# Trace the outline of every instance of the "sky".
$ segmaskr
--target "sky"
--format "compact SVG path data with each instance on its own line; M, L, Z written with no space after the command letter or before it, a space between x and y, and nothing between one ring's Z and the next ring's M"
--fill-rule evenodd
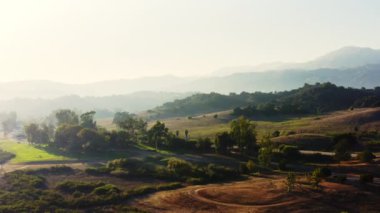
M300 62L309 60L344 46L359 46L380 49L380 0L317 0L313 1L299 0L78 0L14 0L10 1L0 0L0 81L41 80L49 80L70 83L85 83L106 80L164 75L189 76L198 76L207 75L223 67L255 65L274 61L291 62Z

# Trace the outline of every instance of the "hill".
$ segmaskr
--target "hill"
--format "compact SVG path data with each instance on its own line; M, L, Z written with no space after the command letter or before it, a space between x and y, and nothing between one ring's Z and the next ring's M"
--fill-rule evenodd
M359 88L363 87L372 88L378 85L378 79L380 79L380 51L368 48L350 47L345 47L304 63L289 64L285 63L275 63L251 67L247 66L241 67L230 67L217 71L216 75L200 77L179 77L167 75L165 76L147 77L134 79L123 79L97 82L85 84L69 84L46 81L32 81L6 82L0 83L0 99L25 98L54 98L71 95L88 96L99 96L122 95L140 91L189 92L202 92L204 93L215 92L226 94L233 92L239 93L243 91L249 92L260 91L268 92L294 89L301 86L305 83L313 84L317 82L330 82L342 86Z
M115 111L126 111L135 113L146 110L169 101L172 101L176 99L186 97L192 93L181 93L159 92L147 92L138 92L130 94L96 97L87 96L83 97L75 95L61 97L50 99L43 99L21 98L6 100L0 100L0 112L8 112L13 111L17 112L18 116L22 118L27 118L31 117L36 118L41 116L45 116L55 110L65 108L70 109L74 109L78 111L88 111L93 110L97 111L97 117L112 117Z
M234 115L255 116L264 114L273 116L278 114L285 115L312 114L324 113L338 110L347 109L350 107L367 107L380 106L380 88L370 89L358 89L339 87L330 83L317 84L313 85L305 84L303 87L293 90L275 93L265 93L259 92L251 93L243 92L239 94L232 93L228 95L224 95L216 93L204 94L196 94L186 98L166 103L149 111L150 118L162 118L176 116L193 116L218 111L234 109Z

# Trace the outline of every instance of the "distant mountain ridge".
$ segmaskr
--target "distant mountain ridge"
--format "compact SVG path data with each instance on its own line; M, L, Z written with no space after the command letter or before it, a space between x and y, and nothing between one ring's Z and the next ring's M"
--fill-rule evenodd
M80 112L84 112L93 110L97 111L96 117L112 117L115 112L120 111L127 111L133 113L140 112L174 100L184 98L192 94L193 93L181 93L159 92L152 92L146 91L144 92L138 92L126 95L120 95L96 97L81 97L76 95L66 96L50 99L41 99L19 98L8 100L0 100L0 112L17 112L18 117L27 118L38 118L42 116L46 116L56 109L72 109Z
M196 77L178 77L169 75L165 76L151 77L132 79L124 79L98 82L86 84L67 84L48 81L30 81L10 82L0 83L0 100L16 98L54 98L71 95L88 96L97 96L124 95L140 91L171 92L201 92L205 93L210 92L226 93L248 91L246 92L263 91L279 91L293 89L301 86L305 83L328 82L343 86L359 88L363 87L370 88L380 85L380 50L358 47L344 47L308 62L302 63L276 63L250 67L251 66L225 68L224 72L232 74L220 76Z

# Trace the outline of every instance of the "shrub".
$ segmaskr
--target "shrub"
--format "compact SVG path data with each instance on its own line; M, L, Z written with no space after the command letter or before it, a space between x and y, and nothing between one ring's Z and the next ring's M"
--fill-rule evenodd
M334 175L333 177L333 181L340 183L343 183L347 180L347 176L345 175Z
M107 184L102 186L101 186L94 189L93 192L94 194L99 195L109 195L115 193L117 194L121 192L122 191L115 186L111 184Z
M95 188L100 187L105 185L105 183L101 182L89 182L71 181L64 181L57 184L56 189L66 193L73 193L77 191L77 192L88 193L92 192Z
M85 169L85 173L91 175L102 175L110 173L110 169L109 169L106 167L100 167L98 168L90 167Z
M130 172L124 169L117 169L112 171L111 170L110 174L113 175L117 177L119 177L123 178L128 177L129 173Z
M238 173L238 172L230 168L222 166L218 166L214 164L209 164L205 170L206 174L210 180L217 181L235 178L240 175Z
M361 174L359 180L361 183L372 183L374 178L373 175L369 174Z
M255 163L251 160L248 160L247 164L246 162L246 167L248 171L249 172L255 172L256 168L256 167Z
M245 174L249 173L249 171L247 167L248 162L246 163L241 162L239 165L239 169L240 173Z
M167 167L170 172L174 174L178 177L187 177L192 175L193 173L193 165L187 161L176 158L170 158L167 163Z
M320 169L321 177L324 178L330 177L332 174L331 170L329 168L325 167L324 167Z
M74 169L70 168L72 167L64 166L53 166L49 168L42 168L34 170L28 170L27 173L30 174L70 174L74 173Z
M280 131L276 130L272 133L272 137L279 137L280 135Z
M4 151L0 149L0 164L3 164L11 159L15 157L15 154L8 152Z
M281 145L280 148L280 152L281 152L283 156L286 160L295 161L299 160L301 155L297 146L283 145Z
M293 135L297 133L294 131L288 131L286 134L286 136Z
M7 186L9 187L13 190L21 190L33 188L37 188L40 189L45 187L45 179L42 177L35 175L31 175L27 174L23 171L14 171L16 172L6 173L4 176L5 181L7 182Z
M376 157L373 153L367 150L365 151L364 151L358 154L358 158L361 162L365 162L369 163L373 161L373 159L377 158Z
M287 170L287 161L285 159L281 159L278 164L278 168L281 170Z
M286 184L287 193L288 192L292 192L294 189L296 181L296 177L294 173L288 173L285 184Z

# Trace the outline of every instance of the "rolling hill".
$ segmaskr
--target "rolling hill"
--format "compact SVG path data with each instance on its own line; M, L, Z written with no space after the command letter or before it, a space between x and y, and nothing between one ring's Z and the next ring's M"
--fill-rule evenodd
M193 116L218 111L234 109L234 114L247 116L268 115L293 115L316 114L329 112L338 110L347 109L350 107L371 107L380 106L380 87L373 89L358 89L339 87L330 83L317 84L313 85L305 84L303 87L293 90L275 93L265 93L259 92L251 93L243 92L239 94L233 93L229 95L225 95L216 93L204 94L196 94L186 98L167 103L148 111L151 118L163 118L177 116Z

